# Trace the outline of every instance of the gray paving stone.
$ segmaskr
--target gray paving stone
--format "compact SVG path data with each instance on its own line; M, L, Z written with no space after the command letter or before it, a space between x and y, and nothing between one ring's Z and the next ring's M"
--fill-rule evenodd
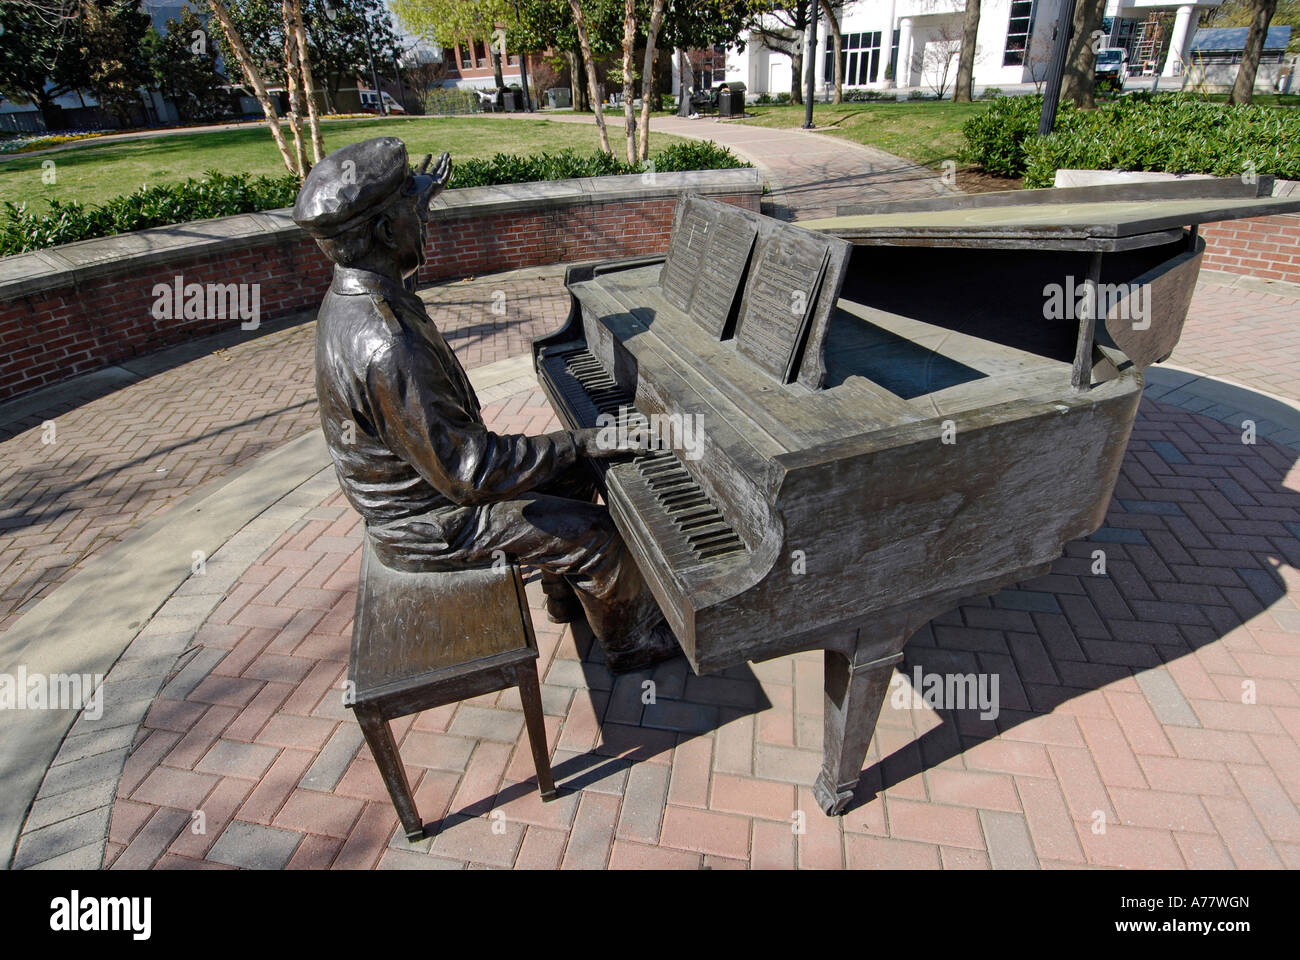
M662 815L669 782L670 767L666 764L638 763L630 770L616 831L617 837L655 844L659 840Z
M297 848L304 835L300 833L236 820L228 825L207 855L207 859L246 869L261 869L276 870L283 869Z
M822 762L821 750L801 749L759 743L755 750L755 773L758 777L805 785L813 782L820 770Z
M1202 726L1196 713L1184 697L1175 680L1163 667L1136 672L1135 678L1157 718L1161 724L1198 728Z
M333 790L354 758L364 739L359 726L355 722L340 726L331 737L301 780L300 785L307 789L327 791Z
M1062 613L1054 594L1038 591L1024 591L1007 589L999 592L994 598L994 602L997 607L1006 609L1042 613Z
M118 780L110 778L90 783L72 790L49 797L39 797L33 804L24 826L25 831L34 831L41 828L99 808L114 801Z
M376 867L381 870L465 870L465 862L443 858L415 850L407 850L387 849ZM433 838L428 838L431 845Z
M1039 869L1039 864L1025 819L1022 815L1006 812L979 810L979 816L984 832L991 864L994 869Z
M225 658L227 651L218 648L200 647L163 690L163 696L169 699L182 700L207 677L213 668Z
M39 870L97 870L102 868L104 844L102 840L84 846L46 861L34 864L26 869Z
M139 635L130 643L119 662L165 656L171 656L174 666L176 658L190 646L197 631L196 628L170 634L144 637Z
M25 834L20 839L13 863L14 869L22 869L77 850L89 844L104 841L107 835L111 806L105 805L95 809Z
M649 728L673 730L683 732L707 732L717 727L718 707L691 703L685 701L671 700L660 697L654 704L646 704L642 724Z
M106 681L105 689L106 711L108 701L123 703L147 697L151 699L157 695L166 681L166 674L162 675L140 676L131 679L118 681L110 679ZM225 651L219 651L224 655Z
M557 749L552 762L553 769L581 757L574 766L577 772L565 775L560 785L562 791L580 791L619 796L624 794L629 770L634 766L631 761L624 758L608 757L591 754L582 754Z
M115 780L119 778L130 749L122 748L111 752L65 763L56 761L49 769L39 789L38 796L52 796L79 788L89 783L111 778Z
M217 741L200 761L193 768L200 772L247 778L262 776L274 761L280 749L273 746L222 739Z
M522 713L499 709L478 707L462 704L457 711L447 732L453 735L477 739L482 739L513 743L517 740L524 724L524 717Z
M565 659L557 659L552 664L545 677L545 683L580 689L587 689L587 680L583 670L583 665L579 660Z
M134 741L135 729L132 725L123 725L71 736L65 740L57 756L58 762L70 762L101 754L122 748L129 748Z

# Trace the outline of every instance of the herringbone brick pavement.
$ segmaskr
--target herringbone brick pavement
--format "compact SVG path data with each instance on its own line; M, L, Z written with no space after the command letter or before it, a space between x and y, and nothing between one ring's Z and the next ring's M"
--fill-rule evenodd
M1189 318L1171 361L1194 369L1205 375L1225 378L1300 402L1300 304L1294 296L1294 287L1285 285L1285 291L1273 293L1232 286L1203 283L1198 285Z
M598 649L544 619L536 583L531 583L548 738L562 799L539 803L517 695L509 691L434 710L393 724L430 838L408 845L342 695L359 560L359 520L336 494L284 536L241 579L199 634L199 643L225 657L186 697L155 701L119 785L105 862L115 867L463 868L468 867L850 867L1300 867L1300 609L1300 473L1294 452L1267 443L1245 445L1231 426L1145 400L1105 524L1090 540L1072 543L1050 574L940 616L913 639L873 742L858 806L841 819L825 819L806 788L820 763L822 694L820 657L810 653L697 678L680 658L649 672L614 679L602 666ZM917 672L993 674L999 681L1000 714L912 707L905 680ZM537 432L556 426L540 392L521 393L487 410L496 430ZM656 703L642 703L642 680L656 680ZM193 811L204 813L204 832L195 833Z
M104 396L72 394L0 425L0 631L71 574L78 565L209 480L216 478L317 425L313 364L314 323L310 322L233 343L167 369L156 357L150 367L163 370ZM544 268L430 287L421 294L467 368L526 352L528 341L557 327L566 309L556 269ZM172 352L188 358L190 350Z

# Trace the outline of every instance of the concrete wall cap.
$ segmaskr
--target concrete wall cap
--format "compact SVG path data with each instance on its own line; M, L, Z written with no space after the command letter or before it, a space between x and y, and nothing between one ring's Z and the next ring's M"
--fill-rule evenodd
M0 259L0 303L54 289L77 286L98 276L211 254L229 253L271 242L300 242L306 235L292 220L287 208L170 225L56 246ZM752 167L723 170L659 173L512 184L447 191L433 205L447 219L515 211L523 213L574 206L676 196L686 193L717 195L761 193L763 181L760 171Z

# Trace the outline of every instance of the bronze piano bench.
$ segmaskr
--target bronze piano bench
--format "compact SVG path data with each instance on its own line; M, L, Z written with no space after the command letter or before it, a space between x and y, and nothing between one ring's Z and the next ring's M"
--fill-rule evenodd
M388 722L395 718L515 686L519 688L542 800L556 798L550 767L536 665L538 650L519 569L514 563L482 568L412 573L396 570L378 561L367 536L364 543L349 668L350 702L384 780L409 841L421 840L425 832Z

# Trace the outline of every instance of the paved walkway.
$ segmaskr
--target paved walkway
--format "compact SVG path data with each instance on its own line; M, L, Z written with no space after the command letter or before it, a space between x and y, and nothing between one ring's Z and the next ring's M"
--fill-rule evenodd
M1088 542L1074 543L1050 575L939 618L910 643L904 670L981 670L999 673L1004 713L992 724L963 713L885 708L859 806L841 821L822 818L805 787L820 757L820 661L807 654L698 679L680 659L655 671L660 703L640 705L640 675L614 682L582 636L549 625L536 609L549 740L564 799L544 806L535 800L516 696L501 694L422 714L395 725L431 838L407 845L341 695L358 560L359 520L341 499L320 449L307 476L209 558L208 573L184 580L160 614L141 626L107 677L104 719L76 721L28 814L15 865L388 867L577 866L1290 866L1300 861L1300 613L1292 598L1300 581L1300 440L1243 446L1238 414L1266 408L1282 431L1300 426L1298 387L1277 369L1290 359L1221 322L1227 306L1246 314L1245 328L1283 333L1300 313L1300 298L1202 282L1174 363L1208 373L1243 375L1262 362L1277 399L1240 389L1231 405L1212 402L1223 381L1159 370L1149 392L1209 412L1145 400L1106 525ZM161 428L182 457L193 439L195 482L211 504L236 483L203 482L225 468L203 459L230 454L275 477L252 453L311 425L309 323L241 343L92 400L26 412L30 426L4 443L5 452L36 449L43 418L55 419L61 441L81 443L82 475L108 486L76 514L107 522L150 481L137 477L115 490L124 452L83 439L131 411L155 420L123 420L142 435ZM424 297L449 309L453 343L478 378L494 370L485 411L496 430L551 430L555 420L515 354L563 314L557 270L431 288ZM235 390L245 403L231 451L212 452L215 421L183 420ZM39 492L71 475L53 458L29 463L9 517L41 509ZM180 483L136 502L158 514L195 487ZM1108 577L1091 575L1092 550L1107 552ZM503 318L489 312L495 289L514 305ZM104 541L105 559L124 557L134 544ZM186 379L209 388L184 403ZM807 832L790 830L801 811Z
M704 117L692 120L675 117L656 117L651 120L652 150L656 132L714 141L762 169L771 193L763 199L763 212L784 220L804 220L835 215L838 204L929 197L952 192L930 169L872 147L827 134L795 128L768 128ZM607 114L614 154L622 156L623 114ZM594 116L585 114L560 114L547 117L560 122L594 123ZM529 117L525 114L505 114L510 117Z

